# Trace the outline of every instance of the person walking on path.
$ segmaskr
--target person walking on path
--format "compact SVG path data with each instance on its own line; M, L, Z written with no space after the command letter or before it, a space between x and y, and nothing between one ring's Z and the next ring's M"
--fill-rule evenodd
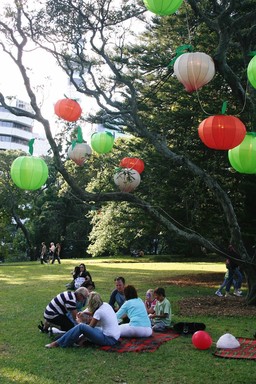
M56 244L53 256L52 263L53 265L56 259L57 261L58 259L58 263L61 264L60 258L61 248L61 247L60 243L56 243Z
M42 242L41 245L41 249L40 260L41 264L47 264L47 248L45 242Z

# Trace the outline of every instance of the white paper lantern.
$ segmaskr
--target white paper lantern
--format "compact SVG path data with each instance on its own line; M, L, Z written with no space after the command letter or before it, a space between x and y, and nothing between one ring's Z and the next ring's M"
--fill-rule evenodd
M200 88L204 85L211 81L215 74L215 66L213 61L211 57L205 53L199 52L185 53L179 56L176 60L174 64L174 73L178 79L184 86L187 91L192 92Z
M122 192L130 192L134 190L140 183L141 179L140 174L135 170L127 168L123 168L121 171L117 172L114 176L114 181L115 183L119 188Z
M69 147L68 152L68 157L76 163L77 165L82 166L88 158L91 155L92 151L90 147L87 143L76 143L76 144L72 149L72 145Z

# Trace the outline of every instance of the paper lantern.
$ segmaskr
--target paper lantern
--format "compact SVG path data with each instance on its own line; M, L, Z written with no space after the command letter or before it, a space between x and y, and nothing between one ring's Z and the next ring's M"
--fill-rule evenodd
M228 155L229 161L231 165L236 171L240 173L251 174L256 174L256 132L251 132L247 133L244 139L241 144L234 148L228 151Z
M192 342L194 346L198 349L203 350L209 349L211 347L212 343L212 339L210 335L207 332L203 331L198 331L194 333L192 337Z
M150 11L158 15L163 16L173 14L180 6L183 0L144 0L145 7Z
M122 170L117 172L114 176L114 181L115 183L119 188L122 192L130 192L134 190L140 183L141 179L140 174L135 170L125 168Z
M243 140L246 134L246 129L244 125L241 120L234 116L220 115L214 115L216 116L211 116L200 123L198 130L199 137L206 146L213 149L223 150L227 150L235 147L240 144Z
M247 70L247 75L250 83L256 90L256 54L250 61Z
M75 146L71 145L70 146L68 150L68 155L70 159L74 161L77 165L82 166L92 153L90 146L86 143L76 143Z
M19 188L26 190L36 190L40 188L44 185L48 177L48 168L44 160L38 157L30 156L20 156L14 160L11 166L10 174L13 181Z
M82 111L82 110L78 102L72 99L67 98L59 100L55 105L54 108L56 115L65 120L71 122L73 122L80 118Z
M98 154L106 153L110 152L112 150L114 142L114 136L109 132L99 132L97 133L93 133L91 137L91 145L95 152L100 153Z
M174 64L174 73L178 79L184 86L188 92L192 92L200 88L204 85L211 81L215 74L215 66L213 61L211 57L205 53L199 52L191 52L189 53L185 53L179 56L176 60Z
M143 160L142 160L138 158L132 158L126 157L122 159L119 165L120 165L120 167L133 169L137 171L138 173L142 173L144 169L144 164Z

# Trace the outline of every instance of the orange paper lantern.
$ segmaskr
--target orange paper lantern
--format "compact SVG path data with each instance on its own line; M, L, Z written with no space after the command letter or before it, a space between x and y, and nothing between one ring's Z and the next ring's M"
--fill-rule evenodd
M124 168L128 168L136 170L138 173L142 173L144 169L144 164L143 160L142 160L138 158L134 158L126 157L121 160L119 165Z
M78 102L72 99L66 98L58 101L57 102L54 107L54 110L57 116L67 121L72 122L73 122L79 119L81 115L82 111L82 110Z

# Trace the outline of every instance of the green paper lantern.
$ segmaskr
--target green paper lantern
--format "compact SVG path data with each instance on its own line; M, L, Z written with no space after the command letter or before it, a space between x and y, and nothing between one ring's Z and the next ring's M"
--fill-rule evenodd
M251 174L256 174L256 133L249 132L251 133L247 133L244 139L241 144L234 148L228 151L228 157L231 165L236 171L240 173Z
M176 11L180 6L183 1L184 0L144 0L145 7L150 11L158 15L163 16L172 14L176 12Z
M99 153L100 154L107 153L111 151L113 147L114 141L114 136L109 132L99 132L97 133L93 133L91 137L91 146L95 152Z
M254 56L250 61L247 70L247 74L249 81L252 86L252 87L256 89L256 56Z
M12 179L16 186L22 189L27 190L36 190L40 188L44 185L48 177L48 168L44 160L38 157L30 156L20 156L13 161L10 172Z

